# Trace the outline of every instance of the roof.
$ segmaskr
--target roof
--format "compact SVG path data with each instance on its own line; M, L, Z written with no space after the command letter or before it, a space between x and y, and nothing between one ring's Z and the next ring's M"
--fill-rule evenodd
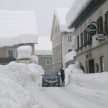
M69 14L68 12L66 19L67 17L68 27L70 28L75 27L76 28L84 22L82 21L85 21L92 13L98 9L98 7L99 7L107 0L83 0L80 4L80 0L77 0L71 8L69 12ZM78 4L79 2L79 6L77 6ZM74 11L75 10L77 11Z
M89 2L93 0L75 0L75 1L72 5L67 14L66 19L68 27L71 25L78 16L89 3Z
M0 10L0 40L4 40L2 41L6 40L6 38L10 40L12 40L18 38L20 35L22 38L24 34L24 37L25 41L29 43L29 41L30 40L30 42L33 43L37 43L37 34L38 36L36 21L36 15L34 11L12 11L4 10ZM14 45L13 40L12 43L10 43L8 41L8 45L10 44L10 46ZM31 39L29 38L29 40L28 41L28 37L32 36L33 36L33 40L31 37ZM0 46L4 46L4 44L2 45L0 41ZM20 39L21 41L21 38Z
M67 27L66 16L69 10L69 8L56 8L54 14L56 17L58 21L60 29L61 32L66 31L70 31Z
M37 57L39 55L52 55L52 50L37 50L36 53Z
M51 32L51 36L50 40L52 40L53 27L54 25L55 17L57 19L60 30L60 32L71 32L74 30L68 29L68 28L66 20L66 16L69 10L69 8L55 8L53 19L52 28Z

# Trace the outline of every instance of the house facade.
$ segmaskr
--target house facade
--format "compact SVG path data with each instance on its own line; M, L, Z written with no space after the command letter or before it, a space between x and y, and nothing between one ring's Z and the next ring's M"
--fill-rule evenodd
M92 73L99 72L108 71L108 36L108 0L89 0L85 7L81 10L77 17L70 23L69 28L75 28L75 33L76 39L75 37L76 43L76 47L77 57L78 61L82 63L85 68L87 74L88 73ZM97 28L96 29L92 29L88 28L92 25L93 25ZM96 33L92 34L91 33L92 30L96 31Z
M23 44L20 44L21 45L5 46L5 47L0 47L0 63L2 65L8 64L9 62L11 62L11 61L16 61L17 60L17 49L18 47L23 46ZM35 44L34 43L31 43L31 44L30 43L29 44L26 44L27 45L31 46L32 49L32 55L35 55ZM24 45L25 45L25 44Z
M72 51L71 42L72 44L72 37L74 33L70 30L68 29L66 25L65 16L66 14L63 10L65 9L57 9L56 11L55 9L55 13L53 18L53 22L51 34L52 47L52 51L53 55L52 54L53 62L53 69L59 71L61 67L62 69L63 67L63 58L68 52ZM60 10L61 10L61 13L63 14L63 12L64 12L64 18L63 15L62 15L60 15L60 14Z
M52 70L52 51L50 50L38 50L37 52L36 50L36 55L38 58L38 63L41 67L42 65L42 67L44 70L45 71Z

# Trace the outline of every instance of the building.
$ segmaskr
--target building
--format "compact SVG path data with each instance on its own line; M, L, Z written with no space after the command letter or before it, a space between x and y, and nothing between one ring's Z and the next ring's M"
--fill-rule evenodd
M66 22L65 17L68 11L68 9L66 8L57 8L54 13L53 20L51 35L52 46L53 60L53 69L58 71L59 70L63 67L63 57L68 53L72 51L72 46L71 48L72 41L72 37L74 34L74 32L73 31L68 29L67 26Z
M73 28L75 28L76 42L76 47L77 57L78 61L82 63L85 68L86 72L88 73L92 73L99 72L108 71L108 35L108 0L87 0L87 2L83 2L83 9L79 8L76 13L76 17L75 15L73 19L71 14L71 16L70 17L68 13L68 20L69 24L68 25L70 29ZM69 13L73 13L72 7L69 12ZM81 5L80 3L79 6ZM86 0L82 0L84 1ZM75 8L74 10L76 10Z
M41 67L42 65L42 67L44 70L45 71L52 70L52 51L50 50L38 50L36 51L36 55L38 58L38 63Z
M14 11L0 10L0 64L6 64L10 62L11 61L16 60L17 56L17 48L24 45L28 45L31 46L32 50L32 55L35 55L35 44L37 43L37 39L38 35L36 25L36 17L35 12L29 11Z

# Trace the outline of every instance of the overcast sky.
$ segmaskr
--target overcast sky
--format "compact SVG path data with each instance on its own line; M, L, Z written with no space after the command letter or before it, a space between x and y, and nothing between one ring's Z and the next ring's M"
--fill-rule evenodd
M0 0L0 9L15 10L31 10L36 12L37 22L37 27L39 35L40 36L50 36L52 22L53 18L54 8L68 8L73 4L71 3L75 0Z

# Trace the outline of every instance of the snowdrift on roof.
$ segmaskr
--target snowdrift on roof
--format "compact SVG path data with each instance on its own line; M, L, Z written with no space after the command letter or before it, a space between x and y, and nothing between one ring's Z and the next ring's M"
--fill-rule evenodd
M9 46L17 45L20 44L33 43L37 43L37 37L38 35L36 21L36 17L35 12L31 11L14 11L0 10L0 47Z
M75 1L72 5L72 6L68 12L66 18L68 28L74 21L83 10L91 0L75 0Z
M71 32L71 30L67 28L67 23L65 18L69 10L69 8L56 8L55 11L55 15L57 18L59 25L61 33L62 32L67 31L67 32Z

